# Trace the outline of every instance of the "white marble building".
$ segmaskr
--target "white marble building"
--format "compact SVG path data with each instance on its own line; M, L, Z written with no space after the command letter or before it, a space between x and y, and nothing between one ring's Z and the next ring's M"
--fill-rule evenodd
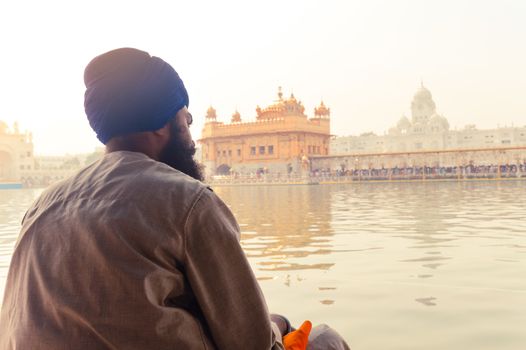
M0 182L19 182L22 177L34 170L34 161L32 137L31 133L25 132L20 132L18 125L16 121L11 129L5 122L0 121Z
M494 129L479 130L473 125L469 125L461 130L451 130L447 118L436 113L436 106L432 98L431 92L422 85L414 95L411 105L411 120L403 115L395 126L391 127L385 135L377 135L373 133L367 133L357 136L334 137L330 144L330 155L406 152L429 150L464 149L473 149L520 146L526 146L526 127L501 127Z
M21 132L16 122L11 126L0 120L0 184L21 184L25 186L44 186L56 181L66 178L81 168L102 156L104 149L100 147L93 152L94 153L58 156L35 156L31 132Z

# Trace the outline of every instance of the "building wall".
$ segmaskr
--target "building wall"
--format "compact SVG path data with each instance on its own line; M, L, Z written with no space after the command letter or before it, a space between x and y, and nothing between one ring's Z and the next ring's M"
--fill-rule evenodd
M92 153L70 155L58 156L38 156L34 157L34 169L21 174L21 181L25 187L42 187L67 178L74 174L84 167L96 161L104 155L104 148L100 147L95 149Z
M336 137L330 140L330 154L335 155L368 153L411 152L425 150L446 150L476 148L506 147L515 146L526 146L526 127L510 127L503 128L479 130L470 128L457 131L457 130L438 133L397 135L387 135L379 136L375 135L359 136Z
M389 153L363 154L334 155L317 157L311 158L311 170L323 170L333 172L337 171L371 169L419 167L449 167L473 165L475 166L484 165L511 165L526 164L526 146L522 147L510 147L471 149L406 152Z
M32 137L30 133L22 133L19 131L16 122L12 128L9 128L6 123L0 121L0 181L9 182L20 182L22 176L26 173L34 170L34 161Z

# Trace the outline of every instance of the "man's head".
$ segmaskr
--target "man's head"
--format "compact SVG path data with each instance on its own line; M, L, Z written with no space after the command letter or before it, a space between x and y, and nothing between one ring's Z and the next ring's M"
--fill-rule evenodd
M191 123L191 115L188 111L189 99L184 85L177 73L168 63L157 57L152 57L146 52L130 48L123 48L108 52L94 58L85 69L84 79L86 87L85 98L85 110L90 124L100 141L106 145L108 151L125 150L141 152L155 159L163 162L193 177L201 179L200 167L194 160L195 147L188 128Z
M165 145L161 150L158 160L198 180L203 180L202 165L195 161L194 156L196 149L188 127L192 124L193 118L185 106L176 115L167 125L169 133L169 138Z

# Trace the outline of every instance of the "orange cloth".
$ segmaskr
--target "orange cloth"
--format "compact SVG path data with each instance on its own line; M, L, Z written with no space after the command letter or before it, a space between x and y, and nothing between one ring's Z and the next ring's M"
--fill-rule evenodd
M311 321L306 320L301 326L298 330L288 333L283 339L283 343L286 350L305 350L307 346L308 342L308 337L311 331L312 327Z

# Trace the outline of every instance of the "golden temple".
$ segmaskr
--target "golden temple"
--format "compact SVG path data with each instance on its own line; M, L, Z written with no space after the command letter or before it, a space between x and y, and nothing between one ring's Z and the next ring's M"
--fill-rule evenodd
M238 110L233 114L229 123L218 122L216 110L212 107L207 110L206 119L199 142L202 147L202 161L206 168L206 175L249 174L272 173L283 174L300 173L303 164L309 161L310 156L329 155L330 127L330 110L322 101L320 105L314 109L314 116L308 117L305 113L305 108L301 101L297 100L292 93L289 98L284 98L280 87L277 101L265 108L256 107L256 121L243 121Z

